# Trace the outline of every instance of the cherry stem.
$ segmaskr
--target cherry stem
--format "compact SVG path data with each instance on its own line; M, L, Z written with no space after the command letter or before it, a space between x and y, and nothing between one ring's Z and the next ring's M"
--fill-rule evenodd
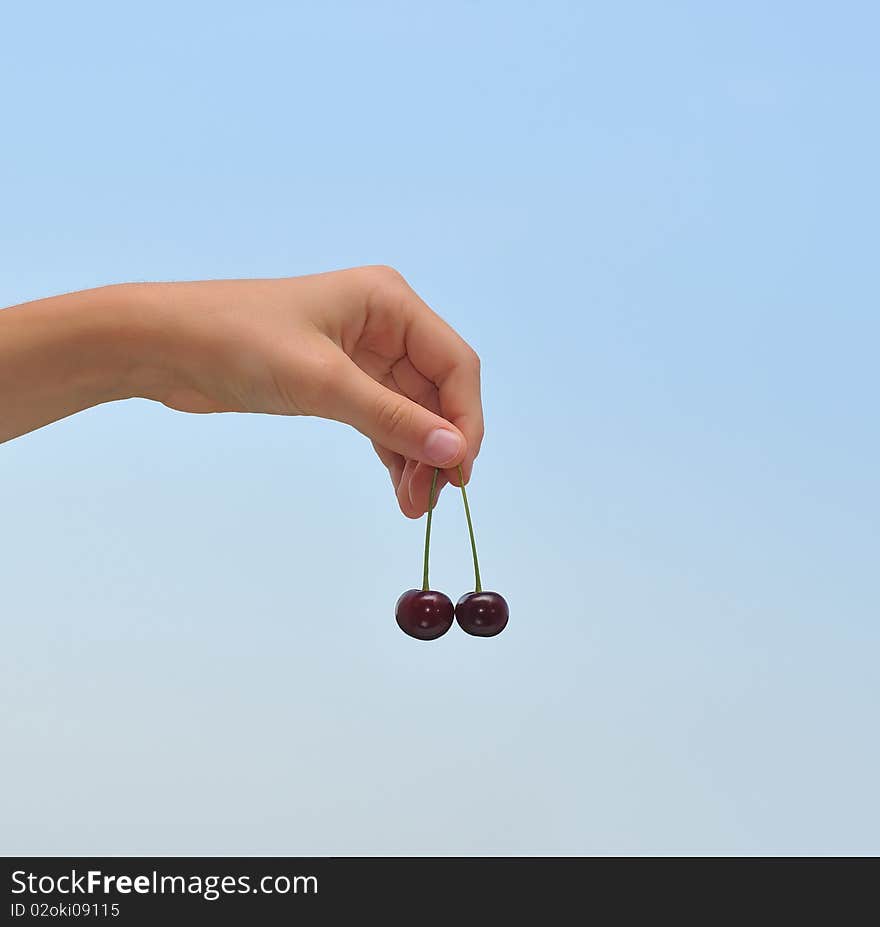
M472 522L464 480L461 466L459 464L458 471L462 495L472 550L475 576L475 591L478 593L482 591L477 552Z
M432 479L427 516L424 557L423 580L423 591L429 591L429 555L432 515L434 506L436 486L439 468L435 468Z

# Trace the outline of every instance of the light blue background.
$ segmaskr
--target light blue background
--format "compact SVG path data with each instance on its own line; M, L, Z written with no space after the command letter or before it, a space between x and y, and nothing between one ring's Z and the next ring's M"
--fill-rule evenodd
M499 639L481 642L454 630L431 646L408 640L393 623L396 596L419 581L423 525L398 515L387 478L363 437L334 423L263 417L182 415L139 400L93 410L0 447L0 751L0 850L7 853L310 854L869 853L880 852L878 370L880 340L877 5L869 3L209 3L7 4L0 25L0 305L115 281L292 275L379 261L394 265L482 354L488 431L471 492L485 582L510 600L512 623ZM461 502L447 489L435 520L432 581L455 598L472 584Z

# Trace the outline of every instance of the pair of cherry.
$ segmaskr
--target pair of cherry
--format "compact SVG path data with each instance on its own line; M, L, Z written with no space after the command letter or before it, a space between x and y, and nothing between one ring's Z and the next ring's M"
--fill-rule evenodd
M489 637L499 634L508 625L509 609L505 600L499 593L482 590L472 522L462 472L459 466L459 477L472 550L475 575L475 591L463 595L454 607L450 598L442 592L430 590L428 578L428 568L432 514L434 506L438 468L433 473L427 518L422 589L411 589L401 595L396 606L396 619L399 626L406 634L421 640L434 640L447 632L455 618L463 630L474 636Z

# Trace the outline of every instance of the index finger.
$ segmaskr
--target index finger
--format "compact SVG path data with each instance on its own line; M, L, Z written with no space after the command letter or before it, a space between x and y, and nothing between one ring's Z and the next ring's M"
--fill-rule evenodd
M409 286L405 284L405 346L408 356L414 367L437 387L441 415L456 426L466 436L467 452L462 465L465 481L469 480L474 461L479 452L484 434L484 423L481 394L480 373L480 359L474 349L420 298ZM457 472L449 470L448 477L456 486L459 482Z

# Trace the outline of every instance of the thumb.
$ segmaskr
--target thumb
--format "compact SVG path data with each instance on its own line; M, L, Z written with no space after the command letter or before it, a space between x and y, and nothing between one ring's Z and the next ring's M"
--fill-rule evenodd
M335 385L331 417L351 425L376 443L407 458L436 467L454 467L463 460L466 450L466 441L463 435L454 425L415 402L378 383L353 362L348 362Z

